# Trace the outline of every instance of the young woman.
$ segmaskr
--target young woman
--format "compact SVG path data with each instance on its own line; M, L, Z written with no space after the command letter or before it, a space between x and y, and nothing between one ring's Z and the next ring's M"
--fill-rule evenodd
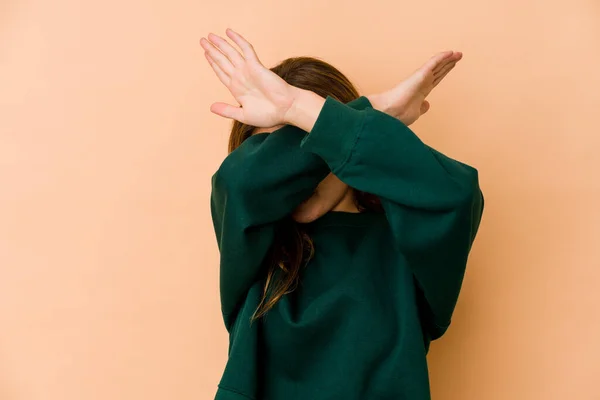
M212 178L211 210L220 252L220 288L223 319L230 335L229 358L216 395L217 400L302 400L431 399L426 358L430 343L447 330L460 290L468 256L481 219L483 204L477 170L428 147L407 127L430 108L425 98L463 55L452 51L437 54L405 81L387 92L360 97L352 84L339 71L323 61L306 57L289 59L270 70L263 66L250 43L237 33L227 29L227 35L241 51L214 33L200 40L212 69L241 106L213 103L211 112L235 120L230 140L230 153Z

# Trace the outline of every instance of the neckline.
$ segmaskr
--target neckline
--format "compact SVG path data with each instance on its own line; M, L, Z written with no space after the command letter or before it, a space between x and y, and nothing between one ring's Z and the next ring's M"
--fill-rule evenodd
M312 222L305 224L310 227L331 226L364 226L375 217L379 215L380 213L369 211L357 212L335 211L330 211L319 218Z

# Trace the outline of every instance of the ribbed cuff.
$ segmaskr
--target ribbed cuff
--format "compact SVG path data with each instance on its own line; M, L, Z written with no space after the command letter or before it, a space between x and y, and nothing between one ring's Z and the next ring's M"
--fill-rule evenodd
M372 104L371 103L368 99L368 98L364 96L361 96L356 99L346 104L349 106L354 109L363 110L361 109L369 108L373 108Z
M301 146L304 150L309 151L320 156L329 166L333 173L343 168L346 163L350 158L363 126L365 115L362 111L354 109L328 95L318 116L313 128L305 137L301 142Z

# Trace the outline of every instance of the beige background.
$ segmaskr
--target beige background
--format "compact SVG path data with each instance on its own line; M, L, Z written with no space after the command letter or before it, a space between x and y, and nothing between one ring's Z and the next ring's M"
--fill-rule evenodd
M226 361L227 339L220 317L218 297L218 255L209 214L210 177L226 153L229 122L209 113L211 101L232 101L206 63L197 40L210 31L222 34L228 25L248 37L267 66L294 54L320 56L342 69L365 94L392 86L439 49L463 50L465 58L431 97L432 110L413 127L428 144L479 168L487 207L451 329L444 338L434 343L429 357L434 400L600 400L600 314L600 172L598 112L600 104L600 3L596 0L547 1L496 0L343 2L339 1L236 1L217 5L191 0L162 1L1 0L0 13L0 400L211 399Z

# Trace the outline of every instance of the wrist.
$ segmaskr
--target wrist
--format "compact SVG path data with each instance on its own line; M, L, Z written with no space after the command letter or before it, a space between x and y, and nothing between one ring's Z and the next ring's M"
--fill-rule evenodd
M291 92L291 104L284 116L284 123L296 126L309 133L316 121L326 99L311 91L295 87L292 87Z
M369 94L371 95L367 95L363 96L366 97L370 103L373 109L375 109L382 112L387 113L386 110L387 107L384 105L380 94Z
M398 114L397 110L393 112L393 107L389 100L389 96L386 96L386 93L380 93L378 94L366 95L365 97L368 99L372 106L372 108L385 113L399 120L408 126L412 123L409 118L405 117L404 113Z

